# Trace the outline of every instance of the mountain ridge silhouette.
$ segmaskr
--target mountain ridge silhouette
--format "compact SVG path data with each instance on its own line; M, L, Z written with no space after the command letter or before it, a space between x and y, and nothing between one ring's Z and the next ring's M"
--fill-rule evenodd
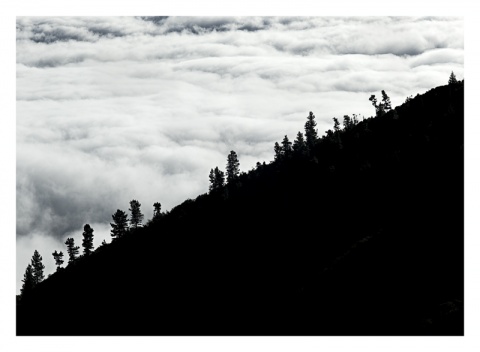
M463 250L464 86L462 81L432 89L381 115L367 119L319 138L308 155L295 155L258 166L222 188L185 201L143 227L132 229L123 237L97 249L89 257L82 257L37 285L30 296L17 302L17 335L377 335L463 335Z

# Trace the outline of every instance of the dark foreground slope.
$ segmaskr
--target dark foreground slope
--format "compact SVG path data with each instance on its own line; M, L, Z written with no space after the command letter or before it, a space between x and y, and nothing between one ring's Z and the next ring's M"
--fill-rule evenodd
M313 157L297 157L263 166L240 177L238 183L219 192L184 202L158 221L98 250L90 258L83 258L47 279L17 306L17 334L22 335L402 335L463 335L463 83L433 89L381 117L368 119L349 129L319 140Z

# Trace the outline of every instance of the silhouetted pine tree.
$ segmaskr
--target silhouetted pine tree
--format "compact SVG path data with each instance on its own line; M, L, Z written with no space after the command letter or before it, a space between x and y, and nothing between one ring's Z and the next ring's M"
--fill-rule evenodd
M68 262L69 264L74 262L76 260L79 253L79 246L75 246L74 239L72 238L67 238L66 242L65 243L67 246L67 252L69 256L69 260Z
M92 229L88 223L84 227L83 238L82 245L84 249L84 255L88 256L92 253L93 249L93 231L94 233L93 227Z
M209 183L210 181L209 190L210 192L214 190L215 188L215 177L214 170L213 167L210 171L209 176Z
M282 142L282 147L283 153L285 157L290 157L292 153L292 144L289 140L287 135L286 134Z
M377 112L377 100L375 95L371 95L369 99L370 102L371 100L371 102Z
M128 227L128 223L127 214L121 210L117 209L116 213L112 215L113 223L110 223L111 227L112 227L111 232L111 236L115 239L122 237L126 232Z
M225 176L224 172L218 169L218 167L217 166L214 170L215 182L215 189L219 189L225 185Z
M339 149L343 149L343 145L340 130L341 132L340 124L339 120L335 117L333 118L334 124L333 128L334 130L330 135L327 130L327 137L330 137L333 142L337 145Z
M283 150L281 146L280 146L278 142L275 142L274 149L274 160L281 160L283 157Z
M340 129L340 125L339 120L335 117L333 118L334 124L334 132L338 132Z
M154 220L158 219L161 215L161 203L157 202L156 201L153 205L154 209L153 214L153 218Z
M225 175L223 171L221 171L218 167L214 167L216 168L211 170L209 177L210 181L209 190L210 192L213 191L220 189L225 185Z
M24 279L22 280L23 284L21 290L20 290L22 299L23 298L27 296L28 296L33 289L35 285L35 281L33 271L32 265L30 264L29 263L24 274Z
M391 103L390 99L384 90L381 91L382 97L382 101L383 109L386 113L387 112L392 109L391 104Z
M307 152L307 147L304 138L303 134L299 131L297 134L297 136L293 143L293 151L296 155L301 156L306 154Z
M56 251L52 253L53 257L54 257L55 263L57 266L57 272L60 269L62 264L64 263L63 258L64 255L63 252L60 251L59 253L55 250Z
M448 83L449 85L454 84L458 82L455 75L453 71L452 71L449 77Z
M226 171L227 177L227 183L230 184L236 179L237 179L240 171L239 170L239 165L240 165L236 152L232 150L228 156L227 159Z
M312 152L316 142L317 138L318 138L317 131L315 128L316 126L315 116L314 116L313 112L309 112L309 116L307 117L307 121L305 124L305 132L306 144L309 151Z
M352 125L352 121L351 119L348 115L344 115L343 124L345 130L347 130L351 128L353 124Z
M141 205L138 200L133 199L135 200L130 201L130 206L129 210L131 213L131 217L130 221L131 227L136 228L142 223L144 216L141 212L140 208L142 206Z
M36 285L41 282L43 281L44 277L44 271L43 271L45 267L42 263L42 257L37 250L35 250L31 260L32 269L33 275L34 285Z

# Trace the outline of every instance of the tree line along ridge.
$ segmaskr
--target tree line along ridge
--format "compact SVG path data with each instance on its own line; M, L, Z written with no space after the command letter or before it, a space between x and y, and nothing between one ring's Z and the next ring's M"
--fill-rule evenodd
M291 159L308 160L316 163L316 157L313 152L316 145L320 143L331 143L342 149L342 135L352 129L360 123L360 117L356 114L343 116L342 127L338 118L333 117L333 129L328 129L322 137L318 137L317 124L313 112L309 112L304 125L304 132L299 131L292 143L286 134L280 143L275 142L273 147L274 159L268 164L281 165ZM228 197L228 193L240 183L241 178L253 172L257 172L268 165L264 162L257 162L255 167L247 173L240 171L240 163L237 153L233 150L228 154L225 172L217 167L210 169L208 193ZM133 198L130 202L130 219L125 211L118 209L112 216L110 235L113 241L119 240L127 234L134 233L138 228L143 226L144 215L141 210L141 203ZM80 247L76 246L73 238L68 238L65 242L68 259L68 265L74 265L79 259L88 257L96 252L100 252L108 243L104 240L95 251L93 244L94 230L89 224L84 224L82 244L83 252L80 255ZM36 249L30 261L25 270L22 287L20 291L20 299L30 295L38 284L45 280L43 258ZM390 98L382 89L380 102L375 95L371 95L369 100L374 108L376 118L380 118L390 111L394 111L394 117L396 109L392 109ZM160 202L154 202L153 207L153 217L144 225L147 227L167 216L170 212L162 212ZM55 250L52 254L57 267L56 272L64 270L64 252ZM452 70L447 85L455 85L464 81L458 81ZM363 117L364 124L363 128L368 131L368 120L375 117L367 118ZM406 98L405 104L414 99L410 96Z

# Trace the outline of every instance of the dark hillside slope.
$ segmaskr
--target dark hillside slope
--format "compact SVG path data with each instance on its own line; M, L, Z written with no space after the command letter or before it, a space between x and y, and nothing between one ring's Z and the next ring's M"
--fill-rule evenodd
M90 258L82 258L38 285L31 296L24 299L17 307L17 335L372 335L463 335L463 82L430 90L382 116L365 120L352 127L319 139L311 157L295 157L265 165L240 176L236 184L179 205L159 220L99 249Z

